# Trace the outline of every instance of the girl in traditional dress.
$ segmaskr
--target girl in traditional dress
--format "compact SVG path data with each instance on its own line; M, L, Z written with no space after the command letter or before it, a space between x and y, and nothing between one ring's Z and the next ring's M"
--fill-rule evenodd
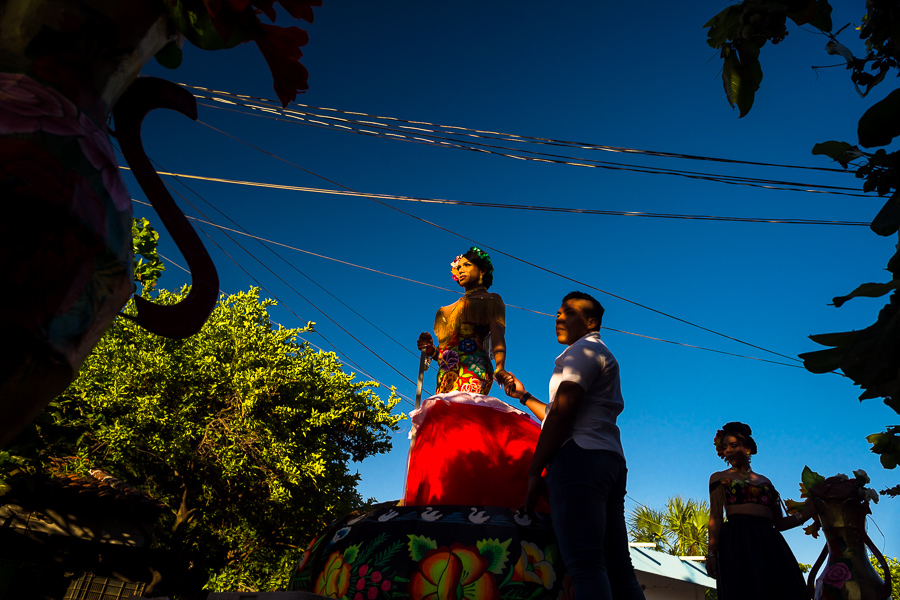
M785 517L780 502L780 496L768 478L751 470L751 455L758 451L749 425L731 421L718 431L714 439L717 454L731 466L727 469L712 474L709 483L710 492L709 549L706 566L708 574L717 580L718 600L757 600L761 598L776 600L809 600L809 594L797 561L780 532L800 525L816 512L812 503L795 515ZM723 508L727 521L722 520Z

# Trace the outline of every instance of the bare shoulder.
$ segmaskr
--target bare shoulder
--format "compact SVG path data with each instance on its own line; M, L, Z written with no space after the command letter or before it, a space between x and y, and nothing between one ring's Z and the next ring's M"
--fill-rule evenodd
M709 483L711 484L717 482L721 479L729 477L727 471L719 471L714 473L710 476Z
M772 486L772 482L765 476L759 473L754 472L753 475L755 475L754 480L753 478L753 483L757 484L766 483Z

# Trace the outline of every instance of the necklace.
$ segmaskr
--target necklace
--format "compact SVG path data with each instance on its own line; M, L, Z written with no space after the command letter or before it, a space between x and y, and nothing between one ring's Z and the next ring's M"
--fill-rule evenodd
M736 476L737 474L738 479L745 480L749 480L749 476L753 472L749 464L746 467L741 469L735 468Z
M475 294L480 292L487 291L487 288L484 286L476 286L476 287L466 291L463 296L467 298Z

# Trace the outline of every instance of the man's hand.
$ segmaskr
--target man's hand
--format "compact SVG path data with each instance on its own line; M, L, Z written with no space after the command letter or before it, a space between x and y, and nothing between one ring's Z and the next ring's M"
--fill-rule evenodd
M504 374L504 380L500 382L504 384L504 390L507 396L519 399L524 395L526 391L521 381L514 375L507 371Z
M535 507L539 499L544 493L546 489L546 483L541 475L529 475L528 482L528 487L525 499L522 505L520 506L519 511L523 513L533 513Z
M707 557L706 564L706 570L708 575L712 578L717 579L718 569L717 562L717 558L714 554Z

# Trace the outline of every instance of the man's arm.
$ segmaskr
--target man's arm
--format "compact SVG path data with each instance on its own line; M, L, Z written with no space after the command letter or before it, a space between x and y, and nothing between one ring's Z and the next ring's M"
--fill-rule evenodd
M541 474L555 454L570 435L575 419L585 395L585 391L579 384L569 381L565 381L560 384L551 408L546 415L529 471L528 491L523 509L530 512L536 504L542 484Z

